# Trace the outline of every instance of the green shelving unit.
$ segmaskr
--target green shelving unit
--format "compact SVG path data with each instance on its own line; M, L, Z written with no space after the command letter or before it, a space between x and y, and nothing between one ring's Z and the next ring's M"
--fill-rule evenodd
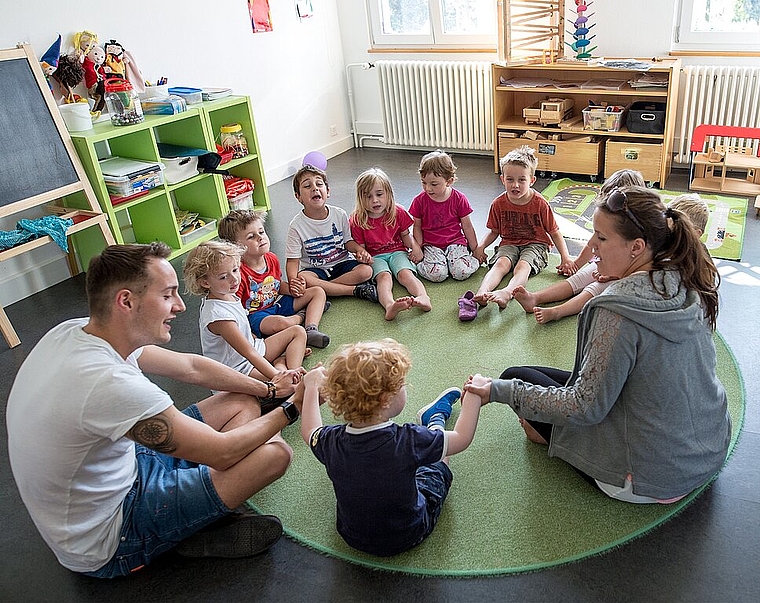
M197 236L181 236L177 224L177 211L197 212L201 218L217 221L229 212L229 207L221 175L200 174L174 184L163 184L136 198L115 204L108 193L98 161L111 155L146 161L160 161L158 142L216 151L215 143L223 124L240 122L248 143L249 155L219 166L236 176L249 178L254 181L254 204L256 209L269 210L270 204L249 97L232 96L222 99L190 106L187 111L174 115L146 115L144 123L116 127L108 123L96 124L92 131L71 134L73 143L117 243L164 241L173 249L172 258L185 253L201 242L216 237L216 228L205 229ZM85 240L78 245L80 254L91 255ZM71 205L75 205L75 199L70 199Z

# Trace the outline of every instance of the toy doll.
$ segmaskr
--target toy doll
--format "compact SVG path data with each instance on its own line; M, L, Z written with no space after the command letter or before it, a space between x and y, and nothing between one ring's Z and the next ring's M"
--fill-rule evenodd
M105 54L104 69L107 74L112 75L118 75L126 79L125 70L125 65L123 59L124 49L122 45L112 38L104 45Z
M106 75L103 65L106 56L103 48L95 44L87 54L83 62L84 74L84 80L90 96L94 102L93 111L102 111L105 104L104 94L105 90L104 82Z

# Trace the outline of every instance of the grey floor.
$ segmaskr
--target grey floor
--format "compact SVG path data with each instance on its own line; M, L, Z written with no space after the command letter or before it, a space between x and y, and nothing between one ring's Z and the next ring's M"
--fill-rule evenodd
M372 570L327 557L285 539L259 558L243 560L187 560L170 553L131 578L106 581L85 578L62 568L40 538L20 500L9 469L4 408L17 367L43 333L62 320L87 314L81 275L6 308L23 344L9 350L0 339L0 389L2 449L0 453L0 516L5 524L0 533L0 601L274 601L668 601L760 601L760 461L760 413L758 406L760 383L756 373L760 334L760 222L750 206L742 262L719 261L722 278L719 329L735 356L745 379L747 406L743 431L734 453L712 487L678 516L648 534L607 553L552 569L521 575L467 579L423 578ZM332 203L350 210L353 205L353 180L366 167L384 167L394 183L397 199L406 206L420 189L416 168L421 152L364 149L350 151L328 161ZM489 157L455 154L460 179L456 186L468 196L475 210L472 221L482 236L489 203L502 189ZM273 209L267 224L275 252L282 254L287 223L299 208L288 180L269 187ZM185 295L189 310L174 322L172 348L198 352L197 301ZM188 386L160 381L182 406L203 398L207 392ZM674 174L666 185L673 190L686 190L687 178L684 172ZM540 191L549 181L542 177L536 185ZM317 500L313 512L321 512Z

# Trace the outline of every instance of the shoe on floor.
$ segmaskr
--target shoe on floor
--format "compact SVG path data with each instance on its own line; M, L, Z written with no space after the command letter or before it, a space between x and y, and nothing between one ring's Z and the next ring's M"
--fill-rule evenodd
M478 307L477 303L473 299L474 295L472 291L468 291L458 300L459 312L458 316L460 321L472 321L477 317Z
M378 303L378 295L376 286L370 281L366 281L366 282L359 284L354 287L353 294L357 298L375 303Z
M433 416L440 413L446 421L451 416L453 404L461 397L462 391L456 387L452 387L445 390L436 398L430 403L419 410L417 414L418 424L427 426Z
M279 540L282 534L282 524L277 517L270 515L259 515L249 511L231 513L179 543L176 549L178 554L187 557L237 558L255 556L267 550Z
M307 346L314 347L322 349L328 346L330 342L330 338L327 334L323 333L317 329L316 325L310 325L306 327L307 341Z

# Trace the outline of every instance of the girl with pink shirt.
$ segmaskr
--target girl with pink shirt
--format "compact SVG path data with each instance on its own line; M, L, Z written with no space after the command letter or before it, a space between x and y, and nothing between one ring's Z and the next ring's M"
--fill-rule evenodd
M423 257L416 267L421 277L434 282L442 282L450 275L457 280L467 280L480 266L481 260L470 252L478 247L477 235L469 217L473 210L466 196L452 187L455 180L456 167L450 156L440 149L427 154L422 158L419 169L423 191L414 198L408 211L414 219L414 238L422 249Z
M432 310L431 302L423 284L416 276L417 270L414 263L423 259L423 253L410 231L414 221L407 211L395 203L393 191L389 178L380 168L371 168L360 174L355 183L356 197L356 207L349 220L353 240L370 254L374 280L377 284L378 300L385 310L385 320L392 320L402 311L417 307L426 312ZM393 299L393 276L411 295Z

